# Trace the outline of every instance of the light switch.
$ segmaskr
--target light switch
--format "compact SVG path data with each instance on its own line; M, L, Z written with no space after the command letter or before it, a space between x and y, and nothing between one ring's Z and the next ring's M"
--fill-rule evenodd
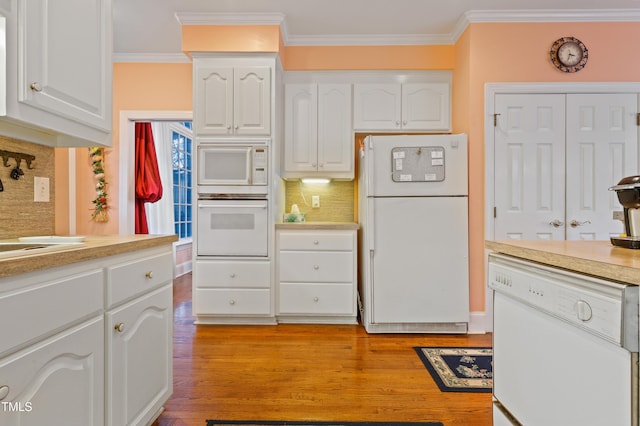
M49 178L45 177L34 177L34 202L50 202L50 187Z
M320 206L320 196L318 195L313 195L312 198L312 208L319 208Z

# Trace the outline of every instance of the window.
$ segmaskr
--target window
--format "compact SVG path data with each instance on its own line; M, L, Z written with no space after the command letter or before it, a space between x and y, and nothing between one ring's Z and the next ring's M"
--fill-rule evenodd
M181 239L192 238L192 149L193 145L192 140L192 122L181 122L179 123L172 123L170 127L171 131L172 150L174 214L175 232Z

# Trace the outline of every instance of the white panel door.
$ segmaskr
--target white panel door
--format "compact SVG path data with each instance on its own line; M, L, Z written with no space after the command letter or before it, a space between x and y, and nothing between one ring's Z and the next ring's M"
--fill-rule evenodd
M381 130L400 129L401 125L401 99L402 97L400 84L354 84L354 129L371 130Z
M624 232L623 223L612 218L613 211L622 209L615 192L607 191L609 187L616 184L622 177L637 174L637 127L635 121L637 109L637 94L573 94L567 96L567 127L566 150L567 160L566 223L566 240L589 239L607 240L612 234L616 235Z
M288 172L317 172L317 144L318 140L317 117L317 84L286 84L285 89L285 125L284 148L284 169Z
M207 67L197 67L195 71L195 92L196 104L194 125L196 134L201 135L226 135L231 133L233 121L233 68Z
M406 130L416 130L449 131L451 127L450 119L451 115L450 96L451 86L447 83L410 83L402 85L402 128Z
M565 117L564 112L565 96L561 94L500 94L495 96L495 112L497 116L495 131L495 205L496 209L495 232L495 239L502 240L506 239L553 240L564 239L565 197Z
M328 172L347 172L353 170L353 152L351 114L351 84L320 84L318 88L318 137L318 170Z
M246 68L234 68L234 134L239 135L269 135L271 132L271 73L269 67L246 67Z

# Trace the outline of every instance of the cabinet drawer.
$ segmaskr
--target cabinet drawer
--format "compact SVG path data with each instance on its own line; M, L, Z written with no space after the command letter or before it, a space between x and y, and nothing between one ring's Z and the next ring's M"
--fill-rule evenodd
M197 288L209 288L213 287L236 288L270 288L270 262L264 261L236 261L232 262L228 261L196 261L196 267L195 276Z
M280 282L353 282L354 261L352 252L303 252L289 251L287 252L281 252L279 260Z
M196 289L195 306L195 315L213 315L217 314L234 315L268 315L272 313L270 291L267 289Z
M0 322L3 326L2 335L0 339L0 355L13 348L20 346L37 338L42 337L60 329L67 325L100 313L103 308L103 295L104 275L102 270L94 270L63 279L39 283L30 287L17 289L0 294Z
M118 303L149 291L162 285L173 279L173 262L172 253L169 252L159 255L136 259L129 262L114 266L108 268L107 297L107 305L111 306Z
M303 250L326 251L350 251L354 249L354 242L353 233L349 232L329 231L316 232L302 231L288 231L280 233L279 246L279 250Z
M355 309L353 284L312 284L290 283L283 283L280 285L279 302L279 313L284 314L316 314L349 315L354 314Z

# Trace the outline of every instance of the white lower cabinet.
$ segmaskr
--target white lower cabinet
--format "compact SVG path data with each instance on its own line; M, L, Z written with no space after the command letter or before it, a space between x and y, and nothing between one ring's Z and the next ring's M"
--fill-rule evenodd
M7 277L0 279L0 324L6 325L0 335L0 426L13 426L57 424L68 426L135 425L151 424L172 392L172 345L173 307L172 298L173 258L171 245L167 245L45 270Z
M172 297L172 284L163 287L108 312L106 316L107 344L109 355L107 369L109 382L107 400L108 425L142 425L150 423L160 412L164 403L172 393L172 326L173 322Z
M357 251L355 230L279 230L277 242L278 246L278 280L277 294L279 322L321 323L357 323L357 305L356 272Z
M55 423L68 426L104 425L104 338L103 317L99 316L26 348L0 361L0 424L7 426L37 426Z
M267 260L242 260L196 259L193 275L194 288L193 293L193 311L198 323L274 323L271 284L271 262Z

